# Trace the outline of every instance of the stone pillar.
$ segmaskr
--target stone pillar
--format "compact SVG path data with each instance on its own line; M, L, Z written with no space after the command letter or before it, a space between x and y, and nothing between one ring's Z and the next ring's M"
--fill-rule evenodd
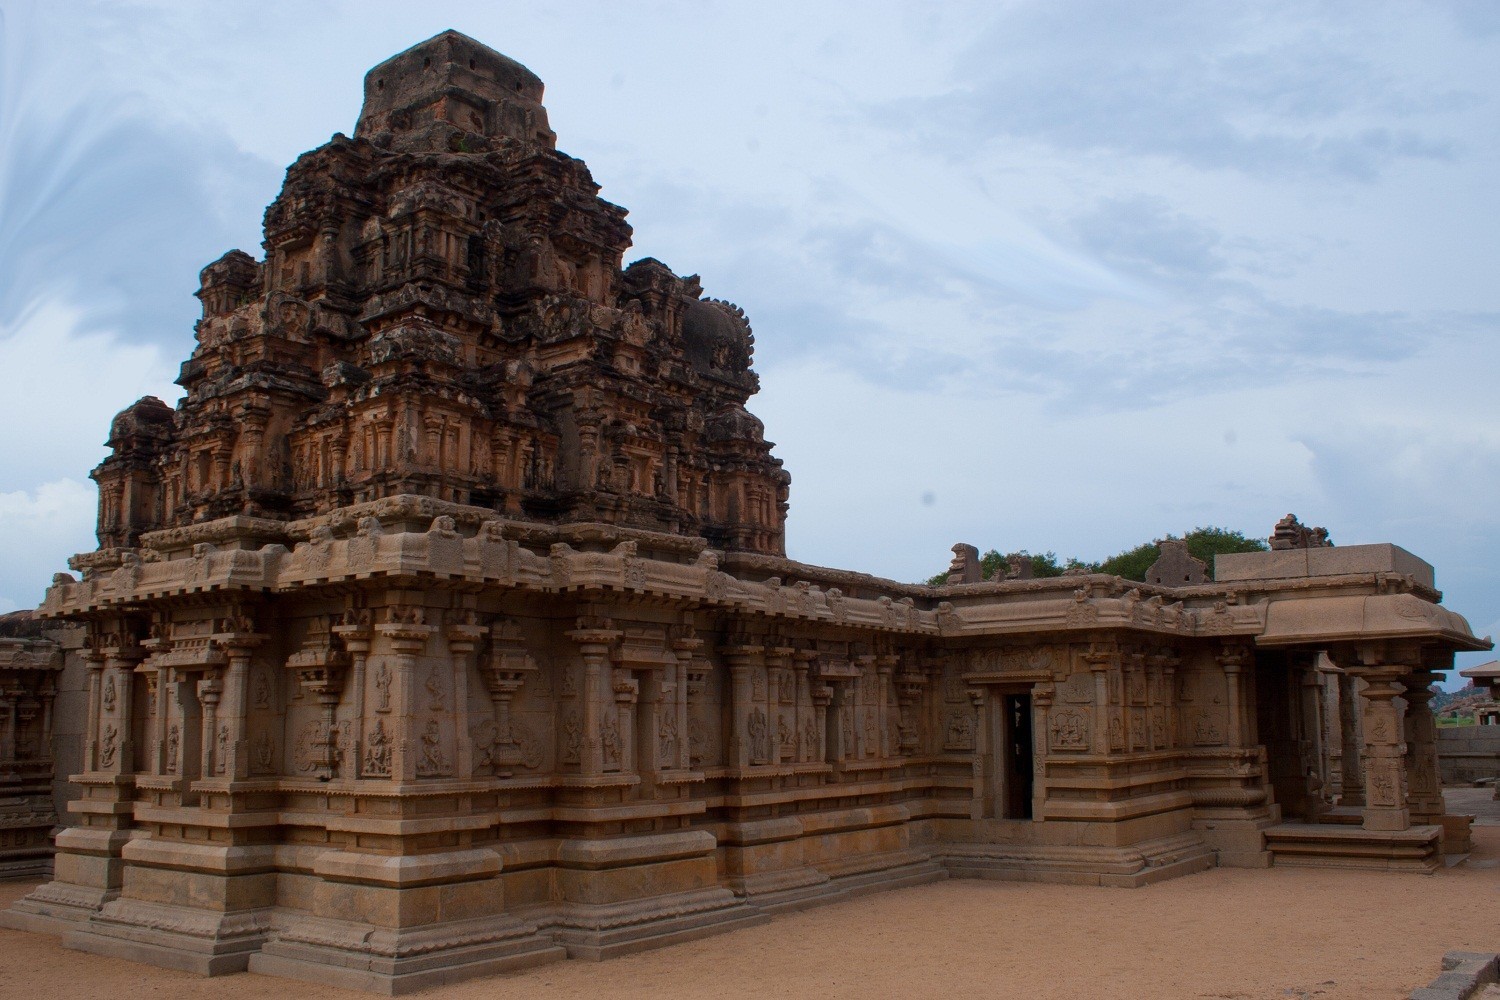
M975 745L972 768L972 792L970 818L976 820L995 817L995 747L996 729L990 708L989 690L985 688L969 688L967 693L975 714Z
M350 751L353 758L347 777L362 777L365 740L365 715L368 710L366 694L367 663L372 643L372 631L368 623L351 623L332 626L332 632L340 637L350 656L352 664L349 689L352 693L353 704L349 722L350 728ZM346 618L356 618L361 615L357 610Z
M605 691L607 658L611 647L621 634L607 619L585 616L579 618L575 629L566 634L578 645L584 665L583 702L583 736L580 755L580 772L588 776L598 776L604 774L604 763L602 739L605 712L613 693Z
M265 637L246 630L237 630L219 637L217 641L225 649L228 659L220 726L227 727L228 738L225 742L225 759L216 761L218 772L231 779L243 780L249 778L250 764L250 751L248 730L249 684L250 662L255 650L261 645Z
M631 773L637 771L635 714L639 691L639 684L628 669L615 668L610 671L612 695L616 704L615 716L616 730L614 737L618 744L618 770L622 773ZM604 766L608 767L608 752Z
M1346 671L1339 675L1338 699L1341 748L1341 805L1363 807L1365 803L1365 790L1360 719L1360 695L1358 691L1359 679Z
M828 730L829 717L837 710L835 706L835 687L821 683L815 686L810 686L809 694L816 726L818 745L810 751L815 755L810 758L821 762L831 762L837 759L833 754L831 741L834 737Z
M474 775L474 750L467 729L470 718L468 699L469 691L469 660L489 630L473 621L448 623L445 631L453 663L451 675L453 697L452 706L456 723L455 776L466 779ZM506 725L502 727L501 739L509 739L508 712Z
M732 727L729 737L729 762L731 766L742 769L750 766L752 760L750 725L754 708L752 672L760 663L764 648L750 641L748 637L738 637L721 651L729 666L731 681L731 713Z
M1164 748L1175 748L1178 743L1178 701L1176 695L1176 671L1181 662L1180 657L1173 654L1167 654L1160 657L1162 673L1161 696L1165 735Z
M883 653L876 657L877 683L877 729L879 741L878 756L882 758L896 756L895 740L891 737L891 722L889 715L892 679L900 658L892 653Z
M765 656L767 671L767 703L769 754L770 762L778 766L782 763L782 744L784 735L789 735L794 741L796 733L794 721L791 734L783 734L780 719L780 711L782 684L792 684L789 669L794 647L778 645L768 648Z
M794 706L793 723L796 735L794 743L796 750L793 758L798 762L803 763L815 761L819 746L808 745L813 742L807 739L808 730L807 721L814 709L809 678L810 665L816 654L813 650L795 650L793 662Z
M1414 825L1440 824L1446 810L1439 780L1436 727L1430 704L1433 694L1429 686L1441 676L1426 670L1417 670L1401 679L1405 689L1403 695L1407 705L1404 729L1407 741L1406 772L1408 787L1407 805Z
M1298 746L1302 749L1302 767L1307 780L1310 818L1324 806L1328 792L1323 737L1323 716L1321 654L1315 653L1303 669L1301 679L1300 704L1302 712L1302 738Z
M214 668L204 673L204 677L197 684L197 691L202 710L201 722L199 774L208 779L217 773L216 759L218 724L218 709L223 693L223 668Z
M1216 659L1224 673L1226 680L1226 695L1228 715L1226 742L1229 747L1240 748L1244 746L1243 707L1244 698L1243 693L1242 672L1250 656L1242 646L1226 644L1216 655Z
M1032 692L1033 720L1033 793L1032 816L1035 821L1043 820L1047 795L1047 755L1048 747L1047 730L1049 709L1055 695L1055 685L1051 682L1040 682L1033 685Z
M376 626L376 631L386 642L394 668L391 680L393 731L389 736L391 743L391 760L390 779L399 782L416 781L420 752L417 745L417 658L425 651L428 639L435 629L421 622L425 613L420 609L392 608L390 621Z
M1093 673L1095 690L1094 701L1094 717L1091 729L1091 752L1098 755L1108 755L1110 748L1109 723L1110 719L1109 686L1109 675L1111 668L1118 661L1115 650L1092 647L1083 657Z
M689 625L677 629L671 644L677 660L676 673L677 682L676 703L678 742L678 757L675 765L682 770L691 769L690 698L692 681L689 675L694 672L695 662L704 644Z
M1403 692L1400 682L1401 668L1385 665L1360 666L1356 671L1367 683L1365 691L1366 706L1364 732L1366 760L1367 802L1363 810L1363 825L1366 830L1401 831L1410 828L1410 815L1407 805L1407 788L1404 744L1400 738L1400 723L1392 700Z

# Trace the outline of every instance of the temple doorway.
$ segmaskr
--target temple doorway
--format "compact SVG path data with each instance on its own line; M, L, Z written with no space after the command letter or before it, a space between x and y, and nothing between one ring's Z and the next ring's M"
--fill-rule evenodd
M1005 733L1003 761L1004 793L1002 805L1004 819L1033 819L1033 754L1032 699L1029 693L1003 695L1003 705L1005 720Z

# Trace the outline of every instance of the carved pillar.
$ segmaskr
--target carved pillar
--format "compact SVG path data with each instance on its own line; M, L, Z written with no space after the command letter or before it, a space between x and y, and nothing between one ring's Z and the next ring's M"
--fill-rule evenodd
M898 737L896 751L903 756L912 756L920 751L922 697L927 684L927 676L915 669L915 665L909 661L896 675L895 680L898 702Z
M389 777L398 782L412 782L417 778L420 751L417 746L417 659L423 652L434 629L422 623L423 610L394 608L390 612L393 620L375 627L378 634L385 640L394 668L390 681L392 701L393 732L385 735L390 742L390 764Z
M752 672L760 663L764 648L751 642L748 637L739 637L721 651L729 666L731 681L731 710L732 728L729 741L729 761L732 767L745 768L752 763L751 726L754 708Z
M969 688L967 694L975 715L975 741L972 760L973 785L970 814L971 820L995 817L996 787L996 764L995 743L998 736L988 688Z
M461 778L471 778L474 773L474 748L466 730L470 716L468 701L469 685L468 670L471 656L489 630L471 620L447 624L446 635L453 662L452 677L452 706L454 714L456 738L455 757L455 775ZM509 722L507 697L505 728L508 739Z
M1047 794L1046 779L1047 775L1048 731L1048 714L1055 695L1055 684L1051 682L1037 682L1032 689L1033 732L1033 793L1032 814L1033 820L1043 820Z
M368 622L351 621L368 615L368 611L358 608L346 616L346 624L333 626L332 630L341 640L351 659L352 664L349 688L352 692L353 705L350 720L350 750L353 766L347 777L364 777L365 719L368 710L366 691L367 663L373 639L373 632Z
M1109 721L1110 717L1109 678L1110 669L1117 661L1117 651L1107 648L1091 647L1089 652L1083 656L1093 674L1095 693L1091 751L1096 754L1108 755L1110 747Z
M689 625L680 627L676 630L672 642L672 647L677 660L677 683L676 700L678 747L677 767L686 770L692 766L691 755L691 729L689 696L694 682L690 676L695 670L704 644Z
M204 777L210 777L217 773L216 760L218 726L217 711L223 692L223 667L209 669L197 684L197 692L202 711L201 721L199 773Z
M1164 716L1164 748L1175 748L1178 743L1178 704L1176 696L1176 672L1181 663L1181 658L1174 654L1167 653L1160 657L1162 676L1160 695L1162 704L1161 710Z
M265 637L254 633L252 624L246 619L238 618L231 622L229 631L215 637L215 643L225 650L228 659L225 675L224 701L219 726L228 733L223 742L224 759L215 761L218 773L232 779L248 779L250 769L250 749L247 729L249 700L249 678L250 662L255 650L264 642Z
M1302 716L1300 745L1302 769L1306 779L1311 810L1320 810L1328 793L1325 775L1322 729L1323 708L1322 699L1322 677L1319 668L1321 654L1313 653L1309 662L1302 664L1299 704Z
M780 707L783 682L789 684L788 666L795 651L791 646L768 646L765 658L767 673L767 694L766 705L768 721L769 762L778 766L782 763L782 744L784 738L795 737L795 727L789 735L782 732Z
M580 753L580 770L583 775L598 776L604 774L604 763L602 739L606 710L613 697L612 690L606 691L607 681L606 670L608 654L613 643L620 637L621 633L612 627L608 619L586 616L579 618L575 629L566 634L578 645L584 665L583 699L583 737Z
M821 745L817 743L817 726L809 675L812 661L817 657L814 650L799 649L794 652L793 664L795 745L797 749L795 760L801 763L815 761Z
M1366 830L1397 831L1409 829L1410 815L1407 805L1407 789L1404 744L1400 739L1400 723L1392 700L1404 691L1399 679L1403 670L1398 666L1375 664L1356 668L1356 673L1368 683L1364 693L1366 701L1364 734L1366 758L1367 802L1363 810L1363 825Z
M1358 678L1347 672L1340 673L1338 680L1338 700L1341 746L1341 806L1365 806L1365 788L1360 727L1360 699Z
M85 746L84 771L99 771L99 744L102 731L101 706L102 678L106 660L102 648L91 645L85 656L86 668L88 672L87 685L87 730L88 736Z
M612 693L616 704L615 719L616 730L611 734L606 725L605 767L609 768L610 744L614 744L618 770L622 773L637 772L635 715L639 692L639 683L627 669L616 668L610 671Z
M877 655L875 662L877 674L877 729L879 742L878 755L882 758L888 758L896 755L895 741L891 736L893 727L889 715L889 709L892 693L892 680L900 658L894 653L886 652Z
M1417 670L1403 678L1404 691L1403 696L1406 702L1405 733L1407 741L1406 771L1409 790L1407 803L1413 824L1438 824L1446 811L1439 779L1436 727L1430 704L1433 694L1430 687L1441 675L1427 670Z
M1243 748L1245 741L1243 718L1244 692L1242 681L1242 672L1250 656L1243 646L1236 644L1225 644L1216 655L1216 659L1224 673L1226 680L1226 696L1228 704L1228 730L1225 740L1230 747Z
M818 748L821 752L820 760L831 763L840 759L835 753L833 741L836 737L828 730L830 718L838 711L835 701L835 688L829 684L820 683L809 688L810 699L813 709L818 741Z

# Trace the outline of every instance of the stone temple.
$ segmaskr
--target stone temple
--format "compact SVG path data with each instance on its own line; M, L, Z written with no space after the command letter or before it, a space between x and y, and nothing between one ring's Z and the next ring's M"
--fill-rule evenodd
M24 855L53 820L45 786L52 694L64 654L82 678L68 826L55 837L54 877L1 917L7 925L61 933L72 948L213 974L244 969L393 993L569 956L598 959L737 926L789 909L949 876L1136 886L1218 865L1318 864L1432 870L1468 836L1463 819L1442 814L1429 686L1458 651L1489 648L1440 603L1431 565L1392 545L1335 546L1289 518L1267 552L1220 557L1213 573L1170 545L1147 584L1098 575L980 582L973 548L958 545L947 585L912 585L789 561L782 542L790 480L745 404L757 388L747 317L652 258L622 266L632 231L581 162L557 151L535 75L470 38L448 31L372 69L356 130L298 158L265 218L263 262L234 250L202 270L197 347L181 369L182 402L141 399L114 419L99 483L98 547L56 577L38 614L79 631L79 650L23 638L0 643L0 772L17 776Z

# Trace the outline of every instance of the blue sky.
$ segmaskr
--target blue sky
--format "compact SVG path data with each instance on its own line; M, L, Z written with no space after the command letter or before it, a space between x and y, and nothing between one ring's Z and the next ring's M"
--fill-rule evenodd
M656 256L749 312L764 389L752 405L794 478L787 547L794 558L912 580L943 569L953 541L1098 558L1161 535L1211 523L1262 536L1288 510L1329 529L1336 543L1392 541L1435 563L1446 600L1481 632L1500 632L1500 402L1494 389L1500 369L1500 5L1483 0L1416 3L1043 2L800 4L2 3L0 49L0 370L8 374L0 411L0 611L32 605L70 552L92 548L94 466L112 414L145 393L176 398L171 380L190 349L197 269L232 246L259 254L261 214L296 155L354 127L366 68L449 26L524 62L542 77L560 149L587 161L607 198L630 209L638 256Z

